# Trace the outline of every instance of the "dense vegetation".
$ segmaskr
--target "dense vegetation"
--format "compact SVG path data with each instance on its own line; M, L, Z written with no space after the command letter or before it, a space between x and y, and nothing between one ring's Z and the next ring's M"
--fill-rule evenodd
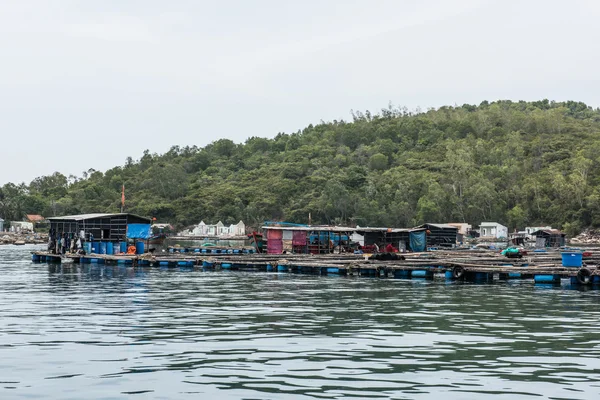
M35 179L28 185L5 184L0 191L0 215L6 220L20 220L25 213L38 213L46 216L94 212L119 212L122 183L126 186L127 211L183 226L205 221L231 223L241 219L254 227L265 220L283 220L306 223L310 212L313 223L408 227L424 222L467 222L496 221L514 228L548 223L572 234L584 227L600 225L600 112L579 102L517 102L503 101L415 112L389 107L376 114L352 112L352 121L323 122L292 134L278 134L273 140L253 136L240 145L223 138L203 148L174 146L162 156L146 151L137 162L128 157L126 164L104 172L89 170L80 178L57 173Z

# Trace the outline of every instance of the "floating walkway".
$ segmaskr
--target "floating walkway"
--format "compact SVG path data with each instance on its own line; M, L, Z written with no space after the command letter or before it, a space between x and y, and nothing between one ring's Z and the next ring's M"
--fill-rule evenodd
M201 246L192 247L172 246L168 246L168 253L183 253L206 254L256 254L256 249L247 247L241 248L236 248L220 246L209 246L205 247Z
M564 267L560 252L541 253L519 259L511 259L489 251L437 251L425 253L411 253L391 255L402 259L384 260L372 260L366 255L342 254L318 255L290 254L281 255L216 253L209 255L195 252L135 255L114 255L98 254L62 256L39 251L32 253L32 261L42 263L67 263L121 265L131 267L151 267L168 268L173 267L196 268L206 270L220 270L299 273L304 274L354 276L407 279L429 279L440 278L448 280L462 280L474 282L492 282L498 280L527 279L539 284L560 284L562 279L568 279L572 284L587 285L600 285L600 259L587 257L581 267Z

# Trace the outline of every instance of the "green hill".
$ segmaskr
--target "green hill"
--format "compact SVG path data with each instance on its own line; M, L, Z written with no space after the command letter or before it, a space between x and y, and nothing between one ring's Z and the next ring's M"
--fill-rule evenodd
M59 173L35 179L28 185L5 184L0 190L0 216L7 220L18 219L25 213L38 213L46 216L93 212L119 212L122 183L126 186L127 211L182 225L206 221L236 222L241 219L253 226L272 219L306 223L310 212L313 223L411 227L423 222L466 222L497 221L512 228L544 223L564 229L571 234L584 227L600 225L600 111L579 102L553 102L544 100L535 102L502 101L416 112L389 107L377 113L352 112L352 121L323 122L291 134L279 134L273 139L251 137L242 145L223 138L203 148L174 146L163 155L145 153L138 162L129 158L124 165L102 172L90 170L81 178L68 178Z

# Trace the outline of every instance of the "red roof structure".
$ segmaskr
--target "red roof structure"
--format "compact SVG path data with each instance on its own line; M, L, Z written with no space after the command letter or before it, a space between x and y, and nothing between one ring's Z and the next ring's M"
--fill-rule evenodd
M28 222L37 223L42 222L46 219L43 216L39 215L31 214L27 214L26 217Z

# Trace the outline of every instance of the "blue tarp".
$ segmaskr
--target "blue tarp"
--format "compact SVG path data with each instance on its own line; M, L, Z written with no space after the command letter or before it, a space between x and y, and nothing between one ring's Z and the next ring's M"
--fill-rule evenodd
M127 238L136 239L149 239L151 236L151 224L127 224Z
M417 232L410 232L410 246L412 251L415 252L420 252L425 251L426 247L426 232L424 231L421 231Z

